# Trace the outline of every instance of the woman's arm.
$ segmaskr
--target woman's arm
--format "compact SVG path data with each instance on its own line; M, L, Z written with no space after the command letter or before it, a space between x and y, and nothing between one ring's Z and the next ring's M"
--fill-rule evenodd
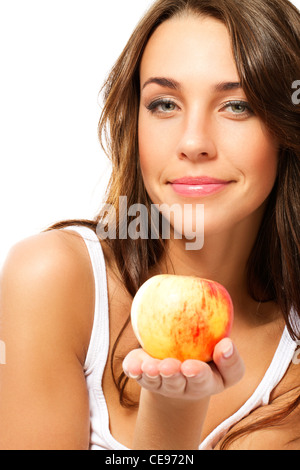
M86 280L79 268L80 261L73 246L66 242L66 235L51 231L23 241L12 249L2 270L0 285L0 339L5 342L6 352L6 365L0 365L0 449L89 449L89 411L88 398L82 364L84 360L86 327L82 324L84 301L87 293Z
M197 449L200 443L201 433L207 410L209 399L205 399L195 402L186 402L157 395L143 389L141 393L140 403L134 438L133 449L148 449L153 450L157 449L170 450L190 450Z
M218 393L238 382L244 374L244 364L231 340L227 338L219 343L215 349L212 364L207 364L199 361L189 360L183 363L173 359L168 359L161 361L151 358L141 349L133 351L125 358L123 365L125 373L132 378L136 379L142 388L138 415L135 432L134 449L145 449L190 450L198 448L203 425L211 395Z

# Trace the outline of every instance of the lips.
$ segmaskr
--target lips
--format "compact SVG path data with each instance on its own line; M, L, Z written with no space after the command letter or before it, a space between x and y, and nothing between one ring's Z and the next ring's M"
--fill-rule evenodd
M178 194L187 197L200 197L207 196L218 193L227 187L232 181L228 181L210 177L206 176L193 177L188 176L173 180L169 183L174 191Z
M182 178L171 181L171 184L195 185L199 185L220 184L226 184L229 182L224 180L213 178L207 176L195 177L191 177L187 176Z

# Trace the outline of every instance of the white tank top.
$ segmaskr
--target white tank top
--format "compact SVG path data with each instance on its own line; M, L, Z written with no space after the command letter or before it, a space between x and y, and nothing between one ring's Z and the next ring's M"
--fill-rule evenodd
M90 444L90 450L130 450L114 439L110 432L108 410L102 387L102 379L108 356L109 346L109 310L106 271L105 261L101 245L96 235L90 228L69 226L65 230L74 230L84 238L90 257L93 269L95 282L95 310L93 327L84 369L89 396L91 429ZM252 411L258 407L267 405L272 391L282 379L294 357L298 354L296 342L292 340L286 327L272 361L265 375L256 390L238 411L219 425L199 446L199 450L213 450L218 443L232 426L248 415Z

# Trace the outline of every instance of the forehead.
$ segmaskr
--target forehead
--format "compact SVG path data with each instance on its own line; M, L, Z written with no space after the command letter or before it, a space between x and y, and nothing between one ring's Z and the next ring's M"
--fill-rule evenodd
M234 79L238 80L238 75L233 55L230 37L226 27L222 22L212 18L189 15L181 17L176 17L166 21L158 27L150 39L145 49L141 63L140 72L142 81L152 76L171 76L181 82L195 78L199 79L203 76L207 80Z

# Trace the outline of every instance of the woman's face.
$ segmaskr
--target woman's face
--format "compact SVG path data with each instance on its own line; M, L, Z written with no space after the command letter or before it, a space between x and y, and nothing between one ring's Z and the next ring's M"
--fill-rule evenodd
M277 172L278 146L262 122L252 111L240 83L231 47L229 35L225 26L215 19L186 16L165 21L151 37L144 52L140 68L141 92L139 119L139 143L140 163L145 186L153 204L181 205L190 204L194 209L197 204L204 204L205 220L205 234L218 233L245 222L250 227L261 219L265 201L273 187Z

